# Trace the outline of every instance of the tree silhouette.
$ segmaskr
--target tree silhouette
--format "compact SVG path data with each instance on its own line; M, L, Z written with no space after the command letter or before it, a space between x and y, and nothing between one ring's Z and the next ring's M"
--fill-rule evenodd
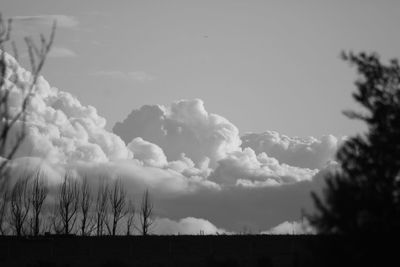
M46 183L46 178L42 171L39 168L32 177L29 200L31 201L30 205L32 208L32 212L30 220L31 232L32 235L37 236L40 234L42 225L42 220L41 216L42 210L43 205L46 198L49 190Z
M126 202L127 194L123 184L121 180L117 178L112 186L109 191L108 198L109 196L111 222L105 221L107 229L109 234L115 236L117 233L117 229L119 221L127 215Z
M343 53L343 59L356 67L360 76L355 83L357 90L353 94L354 99L365 109L361 112L348 111L344 112L347 117L360 120L366 123L368 127L367 132L348 139L339 150L336 156L340 167L326 177L327 185L321 198L312 193L317 210L316 214L310 216L310 221L317 229L319 233L357 234L400 233L400 68L397 60L392 60L386 65L381 63L377 54L361 54Z
M25 227L26 229L26 222L30 209L30 194L28 185L29 177L26 173L21 178L17 180L11 191L10 208L10 221L9 223L14 232L15 235L20 236L26 234Z
M154 205L148 190L147 191L147 188L143 194L139 212L139 225L138 229L141 234L141 235L146 236L150 234L151 233L151 229L154 223L153 216L153 211Z
M62 231L62 233L67 235L72 233L77 219L77 215L79 206L79 184L75 179L70 173L66 172L64 176L63 182L59 187L56 201L56 205L58 216Z
M93 199L92 191L89 185L88 178L83 176L82 181L82 182L80 186L80 197L79 201L80 221L80 235L85 236L89 235L93 232L95 225L96 227L95 223L93 215L92 216L91 211Z
M104 229L107 217L108 211L108 184L102 182L98 188L96 201L95 206L96 231L96 236L100 236L104 234Z

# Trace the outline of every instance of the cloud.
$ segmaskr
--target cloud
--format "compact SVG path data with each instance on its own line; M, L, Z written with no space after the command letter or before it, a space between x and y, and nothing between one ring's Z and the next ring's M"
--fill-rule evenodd
M191 160L197 169L212 169L209 179L223 185L258 186L267 186L309 180L319 171L316 170L282 164L276 159L263 152L257 155L255 151L248 147L242 150L241 143L238 129L226 119L218 115L207 112L202 101L198 99L192 100L181 100L166 106L162 105L146 106L134 111L122 122L117 123L112 130L119 136L127 143L136 138L156 144L164 153L162 157L165 165L164 155L168 161L180 160L185 157Z
M186 221L178 221L182 218L202 218L229 231L239 231L245 226L255 230L268 229L284 221L295 221L299 219L302 208L312 209L311 191L319 192L323 184L325 173L333 166L331 161L325 168L315 169L302 166L322 166L321 162L314 164L311 160L318 160L316 156L290 149L279 150L275 157L269 152L258 152L256 148L243 147L238 128L224 117L208 112L200 99L176 101L169 105L149 105L133 111L124 121L115 125L113 133L106 130L106 120L98 114L95 107L84 105L75 97L69 93L51 86L43 77L39 77L34 94L28 106L27 136L12 163L15 169L22 169L31 163L44 166L53 184L59 183L66 170L72 170L80 177L87 177L95 186L102 178L111 181L119 177L124 183L124 187L137 201L145 188L149 189L156 204L156 216L177 222L167 222L169 229L181 229ZM11 56L6 55L7 70L3 90L10 90L10 113L16 112L21 101L22 89L28 86L32 78L30 73L22 68ZM304 164L300 158L292 164L288 163L291 153L298 155L306 155L309 159ZM198 231L201 227L216 230L203 221L188 219L199 227L188 228ZM316 146L330 147L322 142Z
M109 77L115 79L130 81L133 81L143 83L149 81L155 80L155 76L143 71L133 71L125 72L117 70L103 70L101 71L95 71L91 73L91 75L103 77Z
M160 218L155 221L154 226L151 233L162 235L163 234L170 234L175 235L179 234L184 235L196 235L203 234L208 235L221 234L226 233L226 230L218 228L210 222L208 220L190 217L189 217L178 220L180 221L174 221L167 218Z
M267 231L263 231L262 234L281 235L294 235L311 234L315 233L315 231L309 224L306 220L305 220L301 222L297 221L293 221L293 222L286 221L274 227Z
M48 82L42 77L39 77L35 89L35 94L31 99L27 111L28 120L27 127L27 135L22 146L17 152L17 156L25 156L42 157L54 163L65 163L77 161L98 162L105 162L110 160L127 159L132 158L132 153L118 136L105 130L106 120L97 114L97 110L91 106L84 106L71 94L50 86ZM10 111L16 113L20 104L23 94L22 88L28 87L32 78L31 73L20 67L18 64L11 56L7 55L6 60L8 67L7 72L5 76L6 86L10 92ZM17 74L20 79L15 79Z
M180 158L183 153L192 160L196 166L201 166L209 162L210 166L215 167L218 160L224 158L228 153L239 150L240 143L239 132L237 128L226 119L218 115L206 112L203 101L197 99L192 100L183 100L175 102L167 106L160 105L150 106L146 105L139 109L133 111L123 122L119 122L114 126L113 131L122 138L126 143L137 137L141 137L147 141L154 143L161 147L169 160L176 160Z
M59 47L53 46L50 51L48 55L49 57L56 58L65 58L76 57L77 55L75 52L67 48L63 47Z
M168 162L166 157L163 151L160 147L155 144L146 141L139 137L138 137L134 139L128 144L128 148L134 153L135 157L136 158L140 160L146 164L150 166L156 167L160 167L161 168L167 166Z
M222 184L237 184L243 186L263 186L276 185L301 181L306 180L311 180L312 178L318 171L309 169L290 166L286 164L281 164L274 158L270 158L264 153L257 155L251 148L247 148L242 151L238 151L231 153L219 161L217 167L211 175L211 178Z
M268 156L273 157L283 163L303 168L317 169L321 169L325 167L329 161L334 159L336 151L346 137L338 138L332 135L323 136L319 139L312 137L301 138L297 137L289 137L273 131L267 131L263 133L249 133L245 134L241 137L242 143L242 148L248 147L253 149L257 154L265 152Z
M55 20L58 28L73 28L78 26L79 25L79 21L75 17L66 15L58 14L53 14L51 15L47 15L25 16L16 16L12 17L12 20L16 22L27 23L30 25L33 23L36 23L44 25L51 26Z

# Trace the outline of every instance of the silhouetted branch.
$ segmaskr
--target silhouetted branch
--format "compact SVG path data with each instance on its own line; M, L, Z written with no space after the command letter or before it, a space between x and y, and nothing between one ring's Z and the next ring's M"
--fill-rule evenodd
M146 189L142 197L142 199L139 214L139 221L140 225L137 228L141 234L145 236L151 233L151 229L153 224L154 224L153 215L153 211L154 205L152 201L149 193L147 189Z
M117 228L118 226L118 222L127 214L126 205L126 192L120 179L116 179L112 187L109 191L109 195L111 219L111 223L109 223L106 219L106 224L108 231L108 233L114 236L116 235Z
M10 208L11 212L10 217L10 225L14 231L17 236L25 235L25 226L27 217L29 213L31 203L29 197L30 191L29 193L28 184L29 176L25 175L19 179L18 179L11 192L11 203Z
M108 211L108 185L103 183L99 186L97 194L95 211L96 221L96 232L97 236L100 236L104 234L104 229L107 217Z
M6 84L6 77L8 68L4 46L10 40L10 36L12 24L12 20L4 21L0 13L0 156L2 160L0 163L0 183L8 174L7 166L8 160L12 159L17 151L26 135L26 127L27 115L26 110L35 88L38 78L54 40L56 28L56 22L54 22L48 40L43 35L39 36L41 41L38 47L31 37L26 37L25 40L31 64L31 70L32 78L28 86L20 89L23 94L21 104L18 110L10 111L10 103L9 96L12 85ZM13 84L19 84L21 78L18 73L14 76ZM11 41L11 44L15 57L18 58L18 54L15 43ZM20 129L16 130L17 124L20 125Z

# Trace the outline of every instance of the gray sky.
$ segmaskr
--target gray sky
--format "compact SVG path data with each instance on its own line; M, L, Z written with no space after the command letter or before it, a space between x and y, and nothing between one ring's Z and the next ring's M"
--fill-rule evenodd
M85 104L94 105L103 117L107 118L109 130L118 121L124 119L132 109L148 104L168 104L178 99L200 98L204 100L207 110L225 117L238 127L241 132L275 130L283 134L303 136L328 134L343 135L353 134L361 129L361 125L345 118L340 112L344 109L356 107L351 97L355 72L338 58L341 50L378 51L384 58L399 57L400 37L398 30L400 23L400 1L377 1L362 0L330 1L113 1L91 0L70 1L38 0L32 1L2 0L1 11L5 17L19 16L14 25L14 36L17 40L25 33L47 32L49 15L57 15L59 23L53 54L46 64L44 75L51 85L74 94Z

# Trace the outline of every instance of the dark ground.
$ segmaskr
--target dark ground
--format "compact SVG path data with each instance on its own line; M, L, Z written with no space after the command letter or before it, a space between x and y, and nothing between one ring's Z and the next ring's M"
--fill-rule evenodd
M387 240L380 237L380 241L373 239L357 239L357 244L348 238L333 236L302 236L290 235L286 236L256 235L222 236L202 236L179 236L87 237L63 236L47 236L35 238L0 237L0 266L86 266L113 266L117 267L126 266L245 266L342 266L348 264L376 266L399 266L395 264L389 264L391 259L387 255L396 255L386 249L388 243L378 243ZM398 238L393 246L393 250L398 251ZM372 247L364 246L360 250L360 244L372 244Z

